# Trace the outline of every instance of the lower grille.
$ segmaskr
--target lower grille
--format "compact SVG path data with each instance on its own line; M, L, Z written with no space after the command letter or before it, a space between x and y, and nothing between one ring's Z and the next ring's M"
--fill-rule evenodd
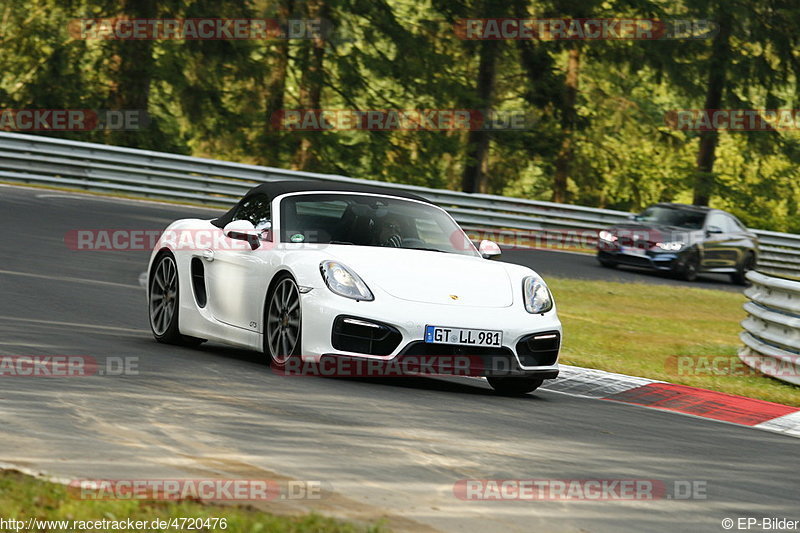
M647 257L635 256L622 254L618 254L616 259L619 263L634 266L648 267L652 267L651 260Z

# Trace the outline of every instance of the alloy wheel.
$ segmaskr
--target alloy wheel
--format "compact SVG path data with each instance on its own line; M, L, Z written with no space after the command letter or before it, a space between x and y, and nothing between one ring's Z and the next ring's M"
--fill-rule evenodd
M156 268L151 284L150 295L150 320L154 333L159 336L163 336L168 330L173 320L177 305L178 285L177 270L174 259L168 255L164 255Z
M297 285L291 278L285 278L278 283L271 295L267 316L267 342L272 359L275 363L283 364L296 352L300 339L301 317L300 297Z

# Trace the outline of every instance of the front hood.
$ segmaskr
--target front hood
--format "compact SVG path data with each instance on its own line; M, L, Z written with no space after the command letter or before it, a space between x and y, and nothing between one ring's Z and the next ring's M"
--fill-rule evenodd
M694 230L673 226L654 224L631 222L632 223L620 224L613 227L607 230L618 237L620 244L630 244L631 241L645 241L650 243L663 242L680 241L689 242L693 240L694 234L703 232L700 230Z
M508 272L502 263L456 254L393 248L365 247L342 245L331 245L327 250L332 259L339 261L351 268L367 283L378 299L380 290L396 298L416 302L494 308L511 306L513 302L513 287Z

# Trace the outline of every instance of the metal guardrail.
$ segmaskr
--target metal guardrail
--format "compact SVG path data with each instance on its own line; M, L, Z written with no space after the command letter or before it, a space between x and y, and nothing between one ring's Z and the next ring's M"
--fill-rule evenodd
M739 357L745 364L768 375L800 386L800 282L771 277L757 272L748 272L747 277L752 284L744 291L749 300L743 307L749 316L741 323L744 329L740 334L740 338L744 345L739 352Z
M337 175L304 172L201 158L30 135L0 132L0 180L44 184L95 191L118 192L147 197L196 202L221 206L232 205L253 185L264 181L287 178L357 183L416 193L441 205L467 230L492 231L501 242L510 237L519 243L520 231L527 233L535 243L560 242L577 246L594 245L599 229L626 220L630 214L626 212L483 194L473 194L401 184L358 179ZM800 235L755 230L760 239L759 270L785 276L800 276ZM530 244L531 240L523 236L521 244Z

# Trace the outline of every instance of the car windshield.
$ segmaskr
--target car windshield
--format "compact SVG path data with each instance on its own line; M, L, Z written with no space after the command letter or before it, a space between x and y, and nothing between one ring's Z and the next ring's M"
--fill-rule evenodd
M705 213L697 211L672 207L656 206L648 208L642 213L636 217L636 220L655 224L679 227L689 229L702 229L705 218Z
M476 256L477 253L460 227L441 209L424 203L402 199L360 194L313 193L288 196L281 201L281 241L297 243L321 243L364 246L389 247L426 250Z

